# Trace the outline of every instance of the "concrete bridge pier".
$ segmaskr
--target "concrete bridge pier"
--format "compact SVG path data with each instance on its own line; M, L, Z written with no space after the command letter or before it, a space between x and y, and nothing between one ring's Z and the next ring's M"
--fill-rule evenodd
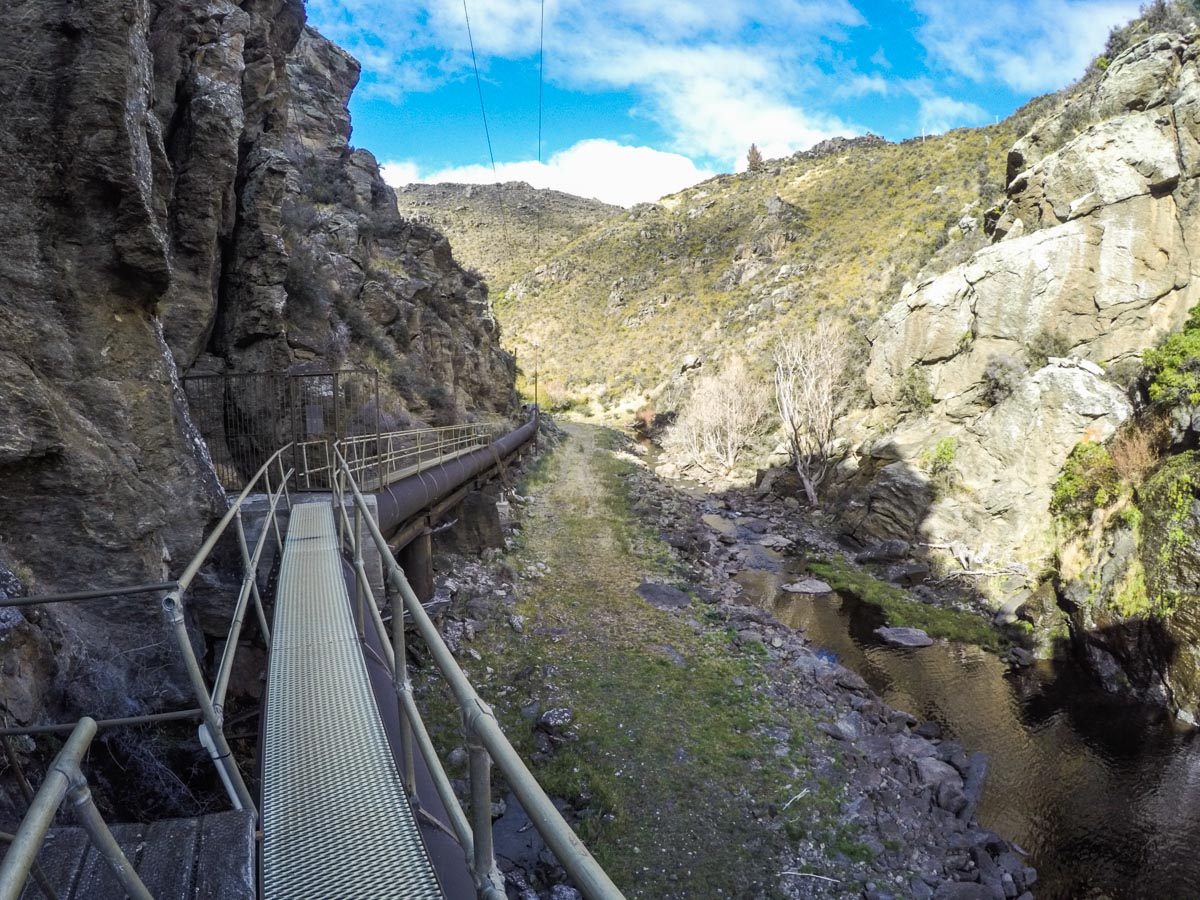
M432 559L432 534L429 528L426 528L401 549L397 560L404 572L417 598L423 603L430 601L434 594L434 577Z

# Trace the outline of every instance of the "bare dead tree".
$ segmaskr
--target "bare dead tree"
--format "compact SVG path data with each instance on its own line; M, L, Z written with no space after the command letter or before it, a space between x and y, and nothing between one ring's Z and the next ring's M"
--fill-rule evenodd
M667 449L684 461L715 475L723 476L733 469L741 452L767 429L769 402L768 387L752 374L740 357L733 357L719 374L701 377L665 440Z
M851 341L844 325L823 319L810 329L793 334L782 342L775 351L775 398L782 425L788 437L792 462L803 485L808 502L814 506L818 503L818 489L826 478L832 465L836 423L846 410L849 400L846 378L851 349Z

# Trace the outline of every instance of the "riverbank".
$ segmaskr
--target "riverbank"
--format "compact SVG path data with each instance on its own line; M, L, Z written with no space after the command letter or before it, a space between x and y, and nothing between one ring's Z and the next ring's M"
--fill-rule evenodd
M512 738L552 794L563 799L583 838L629 897L952 897L958 881L993 881L1002 898L1005 878L1023 890L1035 876L1004 841L972 822L984 761L951 742L928 739L916 731L916 719L881 704L860 677L813 652L802 637L763 610L735 602L743 588L695 560L693 543L702 524L642 467L614 431L572 424L567 441L542 461L521 490L528 495L507 557L484 564L443 561L454 573L442 592L454 595L443 628ZM546 890L554 867L527 860L509 865L514 881ZM769 552L774 534L768 521L755 546ZM459 738L447 728L438 737L449 750ZM422 702L437 702L433 689L421 685Z

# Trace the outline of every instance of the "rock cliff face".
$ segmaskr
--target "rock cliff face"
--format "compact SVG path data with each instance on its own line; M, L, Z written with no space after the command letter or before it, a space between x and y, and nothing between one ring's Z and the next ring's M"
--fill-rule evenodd
M305 27L302 0L209 0L97 0L92 4L18 2L0 39L0 151L9 162L0 199L0 505L3 509L0 594L152 580L179 573L220 505L173 378L176 372L375 364L386 367L385 399L396 420L506 414L513 408L513 365L478 312L487 304L476 279L459 270L442 235L402 220L369 152L349 149L347 101L358 75L356 62ZM47 706L80 711L64 685L91 679L79 692L93 703L171 703L161 688L171 653L146 648L161 619L154 599L6 617L0 627L0 713L25 722ZM99 662L84 635L110 645Z
M1009 152L1007 202L989 215L994 243L938 278L910 286L873 327L866 378L875 407L862 421L863 433L878 428L884 437L862 441L843 508L847 530L862 539L922 535L927 542L953 548L960 560L984 571L1023 562L1029 574L992 585L1007 607L1015 609L1034 586L1033 577L1056 559L1058 602L1068 617L1071 643L1108 687L1177 706L1185 717L1200 711L1199 582L1191 540L1179 541L1198 512L1189 460L1173 457L1128 499L1114 497L1085 527L1056 531L1050 511L1051 492L1073 447L1082 442L1104 442L1131 416L1145 395L1129 387L1141 369L1141 354L1181 327L1200 298L1200 64L1200 35L1156 34L1131 46L1020 139ZM1184 421L1174 450L1195 446L1189 424ZM943 465L938 486L932 472L939 450Z
M1081 440L1105 440L1132 411L1120 382L1143 351L1180 326L1200 295L1200 219L1195 204L1200 170L1200 45L1195 36L1156 35L1126 50L1094 84L1085 86L1053 115L1037 124L1010 152L1008 199L995 224L995 242L943 276L907 288L873 328L867 378L878 424L901 415L900 424L883 439L865 444L865 472L871 474L904 459L916 470L938 441L954 441L954 489L923 511L920 499L906 505L918 516L899 523L872 504L872 488L859 494L851 506L850 528L866 536L894 536L914 523L932 542L958 541L997 560L1037 561L1049 552L1049 491L1069 452ZM927 389L928 410L913 412L914 398ZM1089 122L1084 132L1072 138L1070 132Z

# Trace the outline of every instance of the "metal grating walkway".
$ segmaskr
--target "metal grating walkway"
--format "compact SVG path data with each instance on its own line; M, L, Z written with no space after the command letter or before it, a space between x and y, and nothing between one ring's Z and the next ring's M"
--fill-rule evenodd
M326 502L296 504L292 511L278 584L270 662L262 779L263 889L267 900L302 898L439 898L443 897L406 797L375 704L351 615L339 556L332 507Z

